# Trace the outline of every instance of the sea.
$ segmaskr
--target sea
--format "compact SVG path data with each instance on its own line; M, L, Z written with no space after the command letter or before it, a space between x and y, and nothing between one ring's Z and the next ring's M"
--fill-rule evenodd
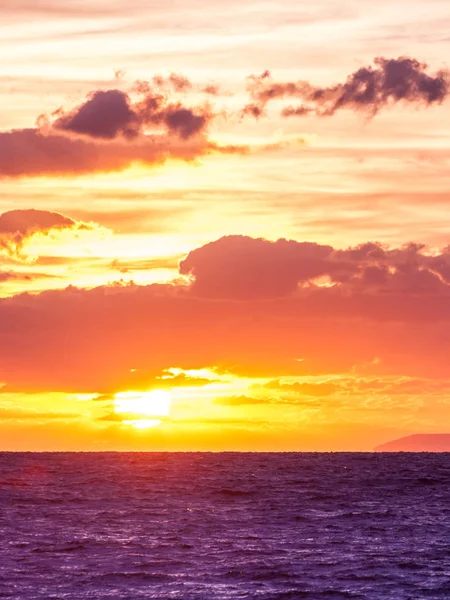
M269 600L412 599L450 599L450 454L360 453L0 453L0 598L60 600L108 599L213 600L246 599Z

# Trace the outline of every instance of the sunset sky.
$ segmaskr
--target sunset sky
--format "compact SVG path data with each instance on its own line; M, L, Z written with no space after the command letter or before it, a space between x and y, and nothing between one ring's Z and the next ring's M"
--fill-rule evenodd
M450 432L450 72L449 55L450 7L447 0L318 1L314 3L198 0L165 2L137 0L0 0L2 18L0 92L0 450L366 450L405 434Z

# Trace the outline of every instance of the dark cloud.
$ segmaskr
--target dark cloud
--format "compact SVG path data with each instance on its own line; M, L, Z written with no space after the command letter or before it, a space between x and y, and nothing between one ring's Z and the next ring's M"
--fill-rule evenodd
M258 118L264 115L267 104L273 100L282 99L290 97L306 97L311 93L314 88L307 82L287 82L285 83L275 82L272 78L270 71L266 70L260 75L252 75L247 78L247 90L249 93L252 101L244 107L242 112L243 116L251 116Z
M58 118L53 124L56 129L60 129L97 138L112 139L120 135L131 138L139 134L140 124L138 117L130 107L128 96L120 90L113 89L104 91L100 90L92 93L86 102L73 111Z
M55 113L56 119L52 121L41 116L39 123L55 129L101 139L113 139L121 136L127 139L131 139L143 134L146 127L162 126L167 133L187 139L204 132L214 117L208 105L188 107L179 102L173 102L165 90L168 85L177 92L184 92L192 84L183 76L173 74L167 79L155 77L152 84L142 81L136 83L133 88L135 100L127 93L118 89L93 91L84 103L67 112L61 109Z
M442 69L432 74L428 73L428 65L413 58L403 57L392 59L380 57L374 59L374 65L362 67L350 75L345 82L329 87L317 87L306 81L288 82L275 82L268 71L258 76L251 76L248 81L248 90L252 100L244 109L244 114L258 117L263 114L268 103L276 99L298 98L302 101L302 105L285 107L281 113L283 117L302 116L312 113L321 116L329 116L341 109L360 110L374 115L385 107L401 102L405 103L429 105L443 102L447 98L450 88L450 75L448 70Z
M164 115L164 121L170 131L175 132L183 139L188 139L197 134L206 128L208 121L208 115L204 114L195 114L189 109L184 108L181 106L173 106L168 107Z

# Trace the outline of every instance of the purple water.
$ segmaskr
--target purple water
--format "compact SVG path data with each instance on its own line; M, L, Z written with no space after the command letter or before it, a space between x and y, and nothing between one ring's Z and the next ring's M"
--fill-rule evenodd
M157 599L210 600L252 598L264 600L369 598L394 599L450 598L450 454L280 454L196 453L26 454L0 453L0 597L20 599Z

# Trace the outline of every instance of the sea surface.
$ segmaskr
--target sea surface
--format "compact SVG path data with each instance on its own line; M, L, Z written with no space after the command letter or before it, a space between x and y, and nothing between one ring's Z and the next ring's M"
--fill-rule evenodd
M248 598L262 600L367 598L372 599L450 599L450 454L150 453L58 454L0 453L0 598L60 600L106 599L219 600Z

